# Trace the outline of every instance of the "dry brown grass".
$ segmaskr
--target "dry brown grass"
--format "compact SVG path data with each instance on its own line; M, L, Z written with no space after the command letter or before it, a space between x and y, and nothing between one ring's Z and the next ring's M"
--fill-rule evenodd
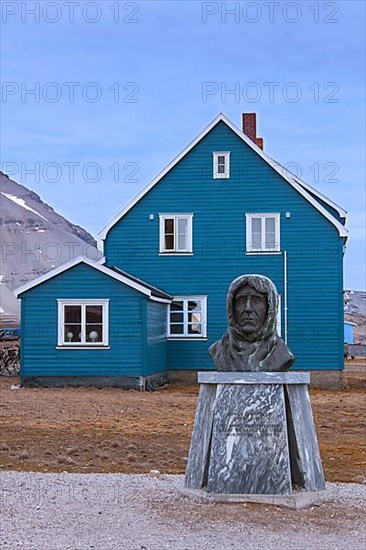
M172 386L152 393L143 393L110 388L100 390L91 388L30 389L10 390L11 385L19 381L2 377L0 384L2 427L0 450L0 465L3 469L60 472L118 472L145 473L154 468L166 473L183 473L185 469L198 392L197 387ZM348 389L334 391L310 390L322 458L326 477L330 481L362 482L365 478L365 408L366 368L355 362L347 372Z

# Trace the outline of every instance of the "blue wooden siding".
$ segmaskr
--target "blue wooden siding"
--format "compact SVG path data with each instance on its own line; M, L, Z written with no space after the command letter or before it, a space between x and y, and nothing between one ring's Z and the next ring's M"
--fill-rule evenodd
M30 290L22 295L21 377L38 376L136 376L144 375L146 370L144 351L144 337L142 327L146 325L145 312L145 297L132 289L84 264L80 264L67 271ZM109 339L110 349L57 349L58 313L57 299L109 299Z
M297 358L295 369L343 369L343 317L342 242L335 227L299 194L262 159L221 121L138 203L109 231L105 243L105 253L108 265L120 267L174 295L208 295L208 341L168 341L168 369L212 369L213 365L207 353L208 346L222 335L226 327L226 293L231 280L244 273L259 273L270 277L284 296L284 255L246 255L245 250L245 212L281 212L281 251L288 250L288 343ZM159 213L193 213L193 256L159 256ZM212 151L231 151L231 179L217 180L212 179ZM285 216L285 212L291 212L289 220ZM154 220L149 219L149 214L154 214ZM282 310L282 330L284 319Z
M147 310L147 374L149 375L161 372L165 372L167 369L167 342L166 338L167 332L167 304L156 302L148 301L146 302Z

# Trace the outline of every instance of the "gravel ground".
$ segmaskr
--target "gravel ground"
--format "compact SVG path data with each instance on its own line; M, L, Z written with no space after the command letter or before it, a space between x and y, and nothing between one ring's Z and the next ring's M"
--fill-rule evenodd
M242 549L255 550L271 549L318 550L364 550L366 545L365 518L365 485L333 483L328 484L325 502L321 505L300 511L255 504L217 504L196 502L181 494L183 475L162 475L156 478L149 475L105 474L65 474L10 472L0 472L2 517L0 547L5 549L22 548L29 550L145 550Z

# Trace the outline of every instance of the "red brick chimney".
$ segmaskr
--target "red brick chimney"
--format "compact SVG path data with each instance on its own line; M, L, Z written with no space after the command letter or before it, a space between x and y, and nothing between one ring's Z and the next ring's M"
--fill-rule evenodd
M263 150L263 138L257 137L256 117L256 113L242 113L242 129L243 133L247 135L255 144Z

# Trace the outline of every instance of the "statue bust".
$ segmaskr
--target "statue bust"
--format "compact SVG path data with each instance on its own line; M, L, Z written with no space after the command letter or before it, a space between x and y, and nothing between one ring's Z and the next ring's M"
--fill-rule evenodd
M283 371L289 369L295 359L287 346L277 334L276 325L278 306L278 292L272 281L268 277L252 274L238 277L230 285L227 298L227 306L229 326L224 336L209 348L209 353L218 371L247 371L258 372Z

